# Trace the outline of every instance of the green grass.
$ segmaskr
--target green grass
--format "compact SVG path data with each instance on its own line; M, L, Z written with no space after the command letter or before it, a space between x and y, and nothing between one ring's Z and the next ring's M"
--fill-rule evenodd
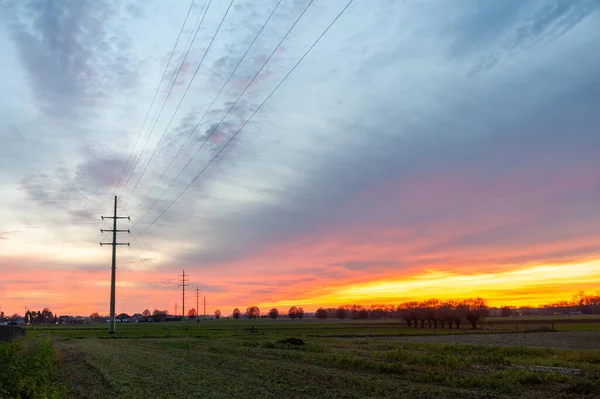
M68 392L66 383L61 379L61 375L59 359L50 339L19 339L11 342L0 342L0 398L4 399L37 398L64 398Z
M59 344L63 357L74 362L81 378L89 383L77 392L82 397L179 397L232 398L238 397L289 398L339 397L350 398L377 397L426 397L447 398L514 397L574 397L581 394L600 395L600 351L549 350L545 349L485 347L458 345L411 344L361 338L314 337L306 340L307 345L300 347L277 344L273 335L246 333L234 337L208 338L62 340ZM551 369L540 371L539 367L563 367L567 374Z
M158 323L127 323L117 324L115 336L124 338L223 337L235 336L245 329L255 326L266 332L284 337L289 335L342 337L355 336L384 336L450 334L514 332L538 330L542 327L550 328L549 319L544 317L535 318L529 317L531 324L511 325L484 325L482 329L473 330L469 325L464 324L460 330L444 328L433 329L427 328L406 327L398 319L380 320L326 320L306 319L301 321L260 319L255 321L245 319L237 320L210 320ZM61 338L109 338L108 327L104 324L94 324L90 325L67 325L29 326L27 330L28 336L51 336ZM555 322L553 326L556 331L600 331L600 323L585 323L585 317L581 323L564 323Z
M49 337L55 337L55 345L62 360L62 373L55 380L68 382L73 397L94 398L120 397L125 398L186 398L190 397L217 398L257 397L264 398L362 398L366 397L467 398L539 398L600 397L600 350L576 350L518 347L504 347L408 342L401 335L433 335L433 329L405 328L395 320L298 321L261 319L256 321L240 320L123 324L117 325L117 335L109 336L106 325L64 326L35 326L27 329L30 342L48 342ZM500 330L472 330L466 326L461 330L438 329L435 334L464 334L476 338ZM285 337L298 337L307 342L305 346L282 345L276 342ZM509 334L515 341L521 344L519 335ZM565 333L551 333L559 339Z

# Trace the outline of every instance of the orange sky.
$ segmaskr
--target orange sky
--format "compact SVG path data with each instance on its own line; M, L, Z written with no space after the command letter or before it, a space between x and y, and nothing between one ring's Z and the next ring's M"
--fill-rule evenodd
M600 290L600 254L597 246L600 236L593 219L564 224L561 231L544 231L542 220L555 211L551 207L534 204L517 212L482 212L476 206L468 206L466 215L449 213L401 225L387 219L394 214L393 203L381 199L399 197L397 182L390 181L369 189L343 203L307 233L285 236L249 250L242 255L205 261L182 258L180 254L189 251L202 253L202 244L157 240L151 251L147 239L132 239L132 248L122 247L118 250L117 312L133 313L158 308L174 313L176 302L181 311L181 291L177 286L177 277L184 267L191 278L186 297L186 309L196 306L193 291L197 285L207 298L207 312L211 313L218 308L226 315L234 309L257 305L264 310L274 306L284 310L293 305L301 305L306 310L352 303L366 305L428 299L459 299L478 296L487 299L490 305L535 306L560 300L567 300L580 289L592 293ZM110 249L93 245L53 244L45 241L43 232L33 230L4 241L0 305L4 313L24 312L25 307L36 309L48 307L59 313L89 315L92 311L108 314ZM427 198L414 198L415 203L431 201L437 189L452 195L461 184L456 181L453 190L448 190L444 178L424 177L429 194ZM368 219L341 219L336 217L364 208L368 203L373 207ZM402 185L417 194L422 181ZM451 195L445 195L445 206L456 206ZM492 190L480 196L479 201L497 194ZM552 190L563 190L562 184L556 184ZM440 202L433 201L430 209L440 206Z
M288 263L288 268L265 264L261 274L242 274L230 271L242 270L242 265L232 265L204 272L204 283L210 291L203 291L208 303L207 310L210 314L218 307L227 315L236 307L242 309L255 304L264 310L273 306L285 310L293 305L301 305L309 312L321 306L333 306L345 304L396 304L405 301L433 298L444 299L457 299L478 296L487 298L491 306L510 305L536 305L568 299L580 289L590 292L596 292L600 278L600 258L583 261L548 264L534 264L502 270L493 267L477 270L467 264L461 273L461 266L441 268L416 268L399 274L382 266L380 270L350 270L340 267L328 267L322 276L314 278L320 268L316 267L299 272L293 270L302 263ZM2 310L8 313L23 313L25 306L36 309L46 306L59 313L87 315L95 310L105 315L108 311L109 281L110 275L107 267L89 270L72 265L49 269L29 267L24 275L22 267L29 260L20 258L4 268L3 279L12 283L3 286ZM161 308L174 312L175 302L181 307L181 293L175 282L177 272L151 272L146 268L122 266L118 271L117 298L117 312L138 313L145 309ZM186 296L186 308L195 307L194 288L197 277L191 269L191 287ZM258 271L254 262L248 261L243 267Z

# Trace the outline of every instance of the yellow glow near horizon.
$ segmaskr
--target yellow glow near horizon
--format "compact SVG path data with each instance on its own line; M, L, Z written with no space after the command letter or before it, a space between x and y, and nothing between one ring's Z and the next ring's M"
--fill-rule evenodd
M586 262L566 265L543 265L508 271L491 273L468 274L434 271L401 279L387 278L383 280L338 287L322 293L317 293L309 298L278 301L276 305L333 306L347 304L395 304L405 301L435 298L442 300L475 297L485 298L491 306L513 305L534 306L569 298L579 289L590 285L595 281L600 281L600 259ZM596 290L600 289L600 284L596 284ZM524 303L524 297L529 302Z

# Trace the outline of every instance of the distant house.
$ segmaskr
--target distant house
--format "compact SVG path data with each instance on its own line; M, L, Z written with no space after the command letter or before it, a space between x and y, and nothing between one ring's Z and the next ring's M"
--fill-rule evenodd
M61 324L69 324L71 321L71 317L69 316L63 315L58 317L58 323Z
M143 315L139 313L135 313L132 317L131 315L131 321L134 322L138 322L144 319L144 317Z
M130 322L131 318L128 314L124 313L120 313L116 318L116 322L122 323L125 322Z

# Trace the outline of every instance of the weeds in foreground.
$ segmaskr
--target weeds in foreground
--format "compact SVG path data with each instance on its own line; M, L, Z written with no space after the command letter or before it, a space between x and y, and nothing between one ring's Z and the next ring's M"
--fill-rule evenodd
M48 398L62 398L67 397L68 393L67 385L61 382L59 358L49 338L39 338L34 340L20 339L7 343L0 343L0 363L3 369L0 373L0 399Z

